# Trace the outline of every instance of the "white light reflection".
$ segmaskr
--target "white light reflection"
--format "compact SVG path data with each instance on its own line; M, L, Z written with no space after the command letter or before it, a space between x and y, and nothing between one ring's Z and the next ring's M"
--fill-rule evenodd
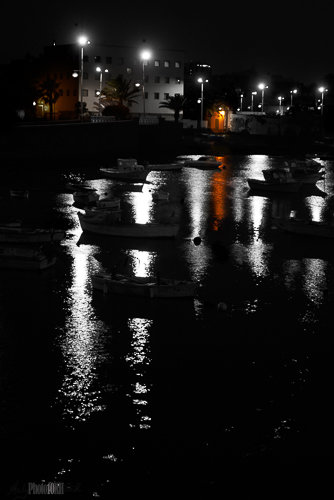
M145 251L141 251L133 249L128 251L127 253L131 258L132 262L133 274L139 277L146 277L154 274L153 270L155 262L157 258L157 254L154 252Z
M148 414L148 401L143 397L151 391L145 382L146 369L152 361L151 358L149 341L150 331L153 321L145 318L132 318L128 320L128 325L129 329L132 333L131 351L125 358L129 365L134 369L136 380L133 385L133 396L132 401L135 406L137 415L139 419L139 429L149 429L151 426L151 418ZM132 423L131 427L135 427L137 425Z
M92 257L96 247L86 246L81 246L71 250L73 257L72 272L72 281L69 285L64 307L65 315L65 323L59 341L63 356L64 368L64 378L59 393L58 402L62 405L64 418L70 418L71 422L70 426L74 428L73 420L84 421L93 412L105 409L100 403L100 392L93 388L96 378L96 368L104 358L103 347L101 343L101 334L107 330L106 325L97 318L91 305L91 273L99 271L99 263Z
M315 222L320 222L324 219L322 219L322 215L325 209L326 204L325 203L325 199L321 197L317 196L313 196L305 198L305 206L309 209L310 215L310 220L317 221Z
M145 224L152 221L152 209L153 211L152 197L151 193L147 190L143 190L142 192L130 192L125 195L125 200L128 201L132 208L132 214L133 222L140 224Z

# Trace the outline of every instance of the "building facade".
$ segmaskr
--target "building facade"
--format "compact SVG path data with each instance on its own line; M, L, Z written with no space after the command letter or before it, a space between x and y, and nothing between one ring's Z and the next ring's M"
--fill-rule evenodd
M140 49L126 46L100 45L91 43L83 46L83 85L82 90L83 100L87 105L89 114L99 114L99 95L100 87L104 88L110 80L114 79L121 74L127 81L131 81L131 88L138 88L138 94L133 104L129 107L131 115L138 116L145 114L169 118L173 119L174 111L159 107L160 102L177 94L184 95L184 51L178 50L155 50L145 47L150 53L150 58L144 61L141 57L142 46ZM78 91L81 98L80 81ZM78 46L78 54L81 49ZM97 71L99 67L101 72Z

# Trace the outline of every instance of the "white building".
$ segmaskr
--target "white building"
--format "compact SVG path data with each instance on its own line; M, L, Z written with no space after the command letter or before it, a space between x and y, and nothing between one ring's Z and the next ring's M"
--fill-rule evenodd
M100 88L100 73L95 68L102 68L102 88L106 86L106 81L116 78L120 73L127 80L131 80L131 85L139 84L138 91L139 97L135 99L139 104L132 104L130 111L133 116L141 116L144 112L143 86L143 75L144 73L145 109L146 115L152 115L173 119L174 112L165 108L159 108L160 102L176 94L184 95L184 51L178 50L155 50L145 47L150 53L150 58L144 62L141 56L143 48L136 48L123 46L101 45L91 43L84 46L83 51L83 100L86 104L89 112L95 114L99 114L98 101L99 103L98 92ZM79 98L81 97L79 86Z

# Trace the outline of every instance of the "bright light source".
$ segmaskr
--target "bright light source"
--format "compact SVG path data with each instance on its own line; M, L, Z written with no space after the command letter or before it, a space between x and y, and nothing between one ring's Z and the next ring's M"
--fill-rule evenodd
M141 54L141 58L144 60L149 60L151 56L151 55L150 51L146 50L144 50Z
M81 45L85 45L86 43L90 43L87 38L86 36L80 36L78 39L78 43Z

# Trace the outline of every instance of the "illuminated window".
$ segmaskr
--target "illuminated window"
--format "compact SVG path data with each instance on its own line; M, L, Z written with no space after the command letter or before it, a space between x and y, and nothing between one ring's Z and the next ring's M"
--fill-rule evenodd
M164 61L164 67L170 67L170 61Z
M176 61L175 64L175 68L181 68L181 62L180 61Z
M155 64L154 62L155 67L160 67L160 60L155 60Z
M132 68L130 68L128 67L126 71L128 75L129 74L132 74Z

